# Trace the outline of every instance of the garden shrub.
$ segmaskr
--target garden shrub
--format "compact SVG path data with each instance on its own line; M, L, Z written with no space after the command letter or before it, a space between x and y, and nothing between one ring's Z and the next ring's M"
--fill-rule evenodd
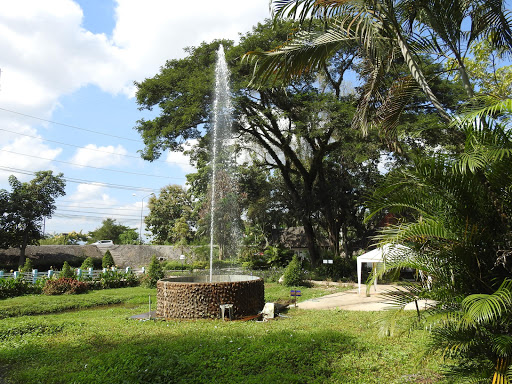
M59 277L70 278L74 278L75 276L74 270L71 268L67 261L65 261L62 268L61 272L59 273Z
M197 269L205 269L209 268L209 262L205 261L194 261L192 264L192 270Z
M139 279L136 275L131 272L127 273L116 271L107 270L105 273L101 273L98 281L93 283L95 288L104 289L116 288L125 287L135 286L139 285Z
M80 267L80 269L84 270L88 270L90 268L94 268L94 263L92 258L91 257L87 257L83 262Z
M181 261L173 260L169 260L164 263L163 263L162 267L166 270L192 270L193 268L191 264L187 264L183 263L182 265Z
M32 259L26 258L25 263L20 269L20 271L25 273L32 272L33 268L33 266L31 260Z
M155 288L158 280L164 278L164 272L160 264L155 255L154 254L149 265L146 273L141 279L141 285L147 288Z
M304 284L304 274L302 270L300 262L297 256L295 255L290 262L286 268L284 274L284 285L289 286L298 286Z
M71 278L63 277L59 277L61 278L47 280L45 285L43 288L43 293L47 295L75 294L86 293L89 287L87 283Z
M355 281L357 280L357 260L354 258L342 258L338 257L333 259L333 264L322 264L314 270L314 279L323 280L327 278L336 281L344 280Z
M104 255L102 259L102 268L109 268L115 265L114 262L113 258L109 250L107 250Z
M0 299L19 296L27 294L37 293L29 282L24 280L24 279L20 277L15 279L13 278L4 279L0 279Z
M240 258L242 262L243 267L251 269L265 269L275 267L284 267L288 265L294 254L293 250L286 249L280 246L276 247L270 246L263 251L258 247L248 246L242 250Z

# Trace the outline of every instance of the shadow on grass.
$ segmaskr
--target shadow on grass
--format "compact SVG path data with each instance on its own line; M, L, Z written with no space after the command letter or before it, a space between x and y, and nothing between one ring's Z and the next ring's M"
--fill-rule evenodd
M354 353L358 347L353 338L336 331L320 329L306 332L292 329L276 330L264 325L255 324L243 329L223 326L216 330L213 325L207 329L187 324L184 334L168 331L164 322L147 326L141 325L148 330L136 336L129 335L110 337L103 335L91 335L79 342L66 339L52 343L52 336L48 335L48 343L32 343L28 341L27 345L0 350L0 371L14 372L10 377L14 383L214 383L268 383L272 382L295 383L320 383L328 381L335 370L331 363L347 352Z

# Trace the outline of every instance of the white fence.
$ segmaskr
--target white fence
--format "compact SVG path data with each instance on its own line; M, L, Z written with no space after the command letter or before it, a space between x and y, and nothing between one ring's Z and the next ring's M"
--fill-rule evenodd
M22 278L27 281L34 283L39 279L44 278L52 278L59 277L60 271L49 270L45 272L39 272L36 268L30 272L22 272L18 271L10 272L5 272L0 269L0 279L17 278ZM105 268L101 270L94 270L92 267L87 270L83 270L79 268L74 270L75 274L78 278L87 279L91 279L93 280L99 278L101 274L107 273L109 271L124 273L130 273L141 274L145 273L145 268L134 270L127 266L125 269L119 269L114 267L109 269Z

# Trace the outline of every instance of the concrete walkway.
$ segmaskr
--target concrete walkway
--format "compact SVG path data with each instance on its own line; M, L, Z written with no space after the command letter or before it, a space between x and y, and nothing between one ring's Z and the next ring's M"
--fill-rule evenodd
M380 294L398 287L391 285L378 285L376 292L373 286L370 292L370 296L366 296L366 286L361 287L361 294L359 294L357 288L342 292L332 294L298 303L297 307L304 309L339 309L355 311L380 311L394 308L389 304L387 299ZM415 303L411 303L404 308L407 310L416 310ZM424 309L428 303L424 301L418 303L420 309Z

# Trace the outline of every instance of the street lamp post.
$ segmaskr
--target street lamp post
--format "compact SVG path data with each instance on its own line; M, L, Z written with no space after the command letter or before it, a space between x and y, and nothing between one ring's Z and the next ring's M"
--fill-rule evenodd
M143 244L142 243L142 233L143 217L143 213L144 199L150 196L154 196L154 193L151 193L151 194L144 196L141 201L141 213L140 220L139 239L139 245Z

